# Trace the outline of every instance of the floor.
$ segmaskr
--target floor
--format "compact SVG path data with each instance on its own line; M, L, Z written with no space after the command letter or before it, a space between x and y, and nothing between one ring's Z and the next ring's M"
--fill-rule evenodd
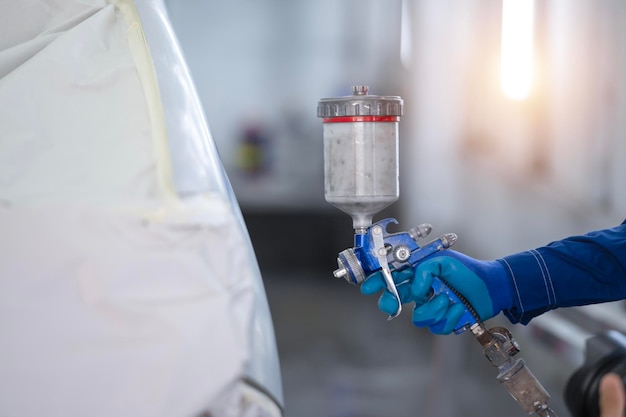
M467 417L522 416L527 415L496 381L496 370L484 357L480 346L470 334L442 336L433 336L426 330L413 327L408 312L389 322L377 309L375 297L362 296L357 288L332 277L331 272L294 272L265 274L265 286L274 322L281 363L285 401L285 417L377 417L389 415L431 417L463 416ZM521 356L552 396L551 405L560 416L568 415L561 397L564 384L572 369L553 352L542 347L528 336L528 328L513 326L507 322L487 323L508 326L522 346Z

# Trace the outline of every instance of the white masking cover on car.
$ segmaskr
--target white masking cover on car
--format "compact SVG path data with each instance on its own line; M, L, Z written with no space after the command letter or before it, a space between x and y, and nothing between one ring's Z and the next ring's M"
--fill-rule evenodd
M280 416L281 391L274 337L258 268L240 213L202 117L184 117L188 108L177 113L164 86L170 76L190 84L183 60L176 53L169 59L184 66L159 69L154 56L161 45L176 51L176 45L151 44L144 30L143 13L159 17L149 24L168 31L162 3L146 1L52 1L22 0L5 4L0 15L0 375L0 416L172 417L177 416ZM192 104L197 102L194 90L180 91L173 82L168 85Z

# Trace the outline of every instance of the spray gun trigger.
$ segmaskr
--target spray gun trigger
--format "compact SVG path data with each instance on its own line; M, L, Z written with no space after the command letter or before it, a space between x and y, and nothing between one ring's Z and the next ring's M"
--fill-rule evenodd
M398 303L398 308L395 314L388 317L388 321L396 317L401 313L402 307L401 300L393 279L387 260L387 255L388 251L384 243L383 228L381 225L374 225L372 228L372 235L374 246L373 250L374 254L377 259L382 271L384 281L386 285L386 289L393 295Z

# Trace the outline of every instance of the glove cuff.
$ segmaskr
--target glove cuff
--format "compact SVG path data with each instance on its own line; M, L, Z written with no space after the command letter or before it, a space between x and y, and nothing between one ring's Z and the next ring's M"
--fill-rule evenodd
M483 269L483 271L477 271L479 276L485 283L490 294L493 306L493 317L505 310L510 309L513 304L513 297L512 284L505 267L499 260L494 261L485 261L480 263L477 269Z

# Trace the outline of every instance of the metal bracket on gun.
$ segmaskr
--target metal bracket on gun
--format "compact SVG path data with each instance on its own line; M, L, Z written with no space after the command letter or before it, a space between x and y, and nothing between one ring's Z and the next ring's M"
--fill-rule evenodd
M402 310L402 305L399 294L393 280L390 269L387 262L387 250L384 245L383 228L376 224L372 229L372 233L374 246L374 253L382 270L383 276L387 289L396 299L398 303L398 309L396 313L388 317L388 321L398 316Z

